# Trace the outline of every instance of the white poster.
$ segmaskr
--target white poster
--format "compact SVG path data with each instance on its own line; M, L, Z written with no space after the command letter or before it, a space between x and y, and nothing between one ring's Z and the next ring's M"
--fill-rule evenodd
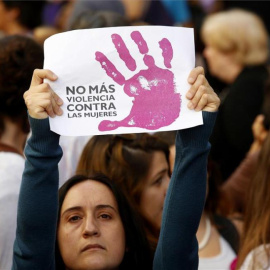
M142 26L138 27L124 27L78 30L57 34L47 39L44 46L45 54L44 68L53 71L58 77L57 81L49 83L51 87L64 101L62 108L64 112L61 117L50 118L51 130L61 135L72 136L150 132L182 129L202 124L202 113L188 110L185 95L190 86L187 82L188 75L194 66L195 60L194 38L193 29L189 28L157 26Z

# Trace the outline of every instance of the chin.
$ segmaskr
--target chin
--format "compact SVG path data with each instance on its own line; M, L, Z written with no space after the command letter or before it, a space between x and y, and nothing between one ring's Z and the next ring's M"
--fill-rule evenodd
M77 269L84 270L100 270L107 269L107 265L103 262L93 261L89 262L87 262L83 263L82 261L82 265L80 262L80 267Z
M87 255L87 252L82 260L80 260L80 265L79 269L82 270L98 270L109 269L109 265L108 265L105 257L99 254L95 254L91 252L90 251Z
M220 72L219 72L214 69L209 69L210 74L215 77L219 79L219 80L223 80L222 79L220 75Z

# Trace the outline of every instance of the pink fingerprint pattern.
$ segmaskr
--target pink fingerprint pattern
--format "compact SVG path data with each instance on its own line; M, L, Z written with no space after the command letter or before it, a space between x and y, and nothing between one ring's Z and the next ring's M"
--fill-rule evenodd
M136 31L132 31L131 37L137 45L141 54L142 54L145 65L149 68L140 71L129 79L125 80L124 76L120 73L105 55L100 52L96 52L96 60L100 62L102 68L106 71L107 75L113 79L117 83L124 86L124 91L128 96L133 97L133 105L128 116L122 120L116 121L104 120L99 125L99 131L108 131L117 129L119 127L138 127L150 130L155 130L171 124L179 117L181 105L181 98L180 94L175 92L174 75L172 71L168 69L171 68L171 61L173 58L173 49L169 40L165 38L159 42L166 69L161 68L156 66L153 56L147 54L148 52L148 47L140 32ZM118 35L117 36L118 43L114 43L121 59L124 61L127 67L134 66L133 59L126 51L127 49L121 37L121 42ZM112 37L115 41L115 33Z

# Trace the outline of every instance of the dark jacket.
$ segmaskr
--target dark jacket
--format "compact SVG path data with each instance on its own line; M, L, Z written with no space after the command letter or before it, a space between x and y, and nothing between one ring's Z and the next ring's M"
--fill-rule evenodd
M267 70L265 66L251 66L243 69L232 85L231 83L228 89L228 93L221 104L215 127L212 135L210 141L212 145L211 153L212 159L219 164L221 171L223 180L226 180L236 168L244 158L253 140L252 129L252 124L256 117L261 111L261 107L263 102L264 88L264 84L268 76Z

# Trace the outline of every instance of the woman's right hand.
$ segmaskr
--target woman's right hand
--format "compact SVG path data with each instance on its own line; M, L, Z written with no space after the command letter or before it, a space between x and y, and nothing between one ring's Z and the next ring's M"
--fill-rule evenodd
M48 116L53 117L62 115L64 113L60 107L63 103L60 97L53 91L48 83L44 83L44 79L49 79L47 80L53 81L57 80L57 77L52 71L43 69L36 69L33 74L31 84L29 89L24 94L24 98L29 114L33 118L40 119L44 119L48 117Z

